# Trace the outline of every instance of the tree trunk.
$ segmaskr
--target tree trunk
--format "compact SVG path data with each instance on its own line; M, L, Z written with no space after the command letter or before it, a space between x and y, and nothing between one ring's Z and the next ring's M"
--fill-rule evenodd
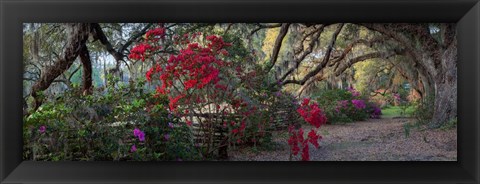
M422 74L419 74L419 79L422 85L423 89L423 95L424 93L423 97L426 97L430 95L434 95L434 94L432 90L435 90L432 88L434 88L432 84L428 78L428 77Z
M441 58L442 72L437 74L434 82L435 88L435 92L434 111L433 118L431 123L431 127L436 128L440 127L445 123L457 117L457 58L457 54L456 41L455 41L446 49Z
M436 82L436 90L434 106L435 106L434 111L433 118L431 124L431 128L437 128L441 126L448 121L452 119L457 117L457 80L458 79L454 78L450 81L445 80Z
M92 64L89 52L87 46L84 44L83 44L80 51L80 60L82 64L83 68L82 72L83 76L82 77L83 79L82 84L82 88L83 94L88 95L92 94Z

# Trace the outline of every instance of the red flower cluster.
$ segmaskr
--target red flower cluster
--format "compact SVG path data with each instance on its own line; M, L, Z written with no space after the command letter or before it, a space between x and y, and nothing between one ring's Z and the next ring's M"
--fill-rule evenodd
M152 39L154 41L158 41L159 38L164 38L165 34L165 28L161 27L160 28L156 28L148 31L146 32L145 37L147 39Z
M300 149L298 143L303 143L303 129L300 128L298 132L295 132L294 128L293 126L289 126L289 129L290 137L288 141L289 146L290 145L292 153L295 155L296 155L299 153Z
M297 110L298 113L303 117L305 121L314 126L319 129L319 127L327 122L327 118L322 112L322 111L318 106L318 104L314 102L309 105L311 99L305 98L301 104L301 105Z
M318 140L322 138L322 137L315 132L316 131L312 129L308 134L308 138L309 142L317 148L319 147L319 145Z
M175 110L177 105L178 105L178 101L182 98L185 97L185 94L181 94L175 97L169 97L169 106L170 110L174 111Z
M229 44L224 43L222 39L215 36L208 36L206 39L211 41L206 48L201 46L197 43L192 43L188 44L187 48L180 50L180 54L176 55L171 55L164 70L157 70L161 73L159 78L163 84L157 89L157 93L165 94L170 93L169 89L174 87L173 84L179 82L183 83L183 90L185 92L191 89L201 89L210 84L216 85L220 79L219 75L220 73L220 67L225 66L226 62L216 57L220 54L218 49L223 49L224 46L228 46ZM176 106L176 102L185 96L180 95L173 98L174 102L171 102L170 110L175 110ZM152 69L151 69L152 72L147 73L147 80L153 71Z
M240 134L238 135L243 136L243 134L246 128L246 124L245 121L243 121L239 124L241 125L237 128L232 129L232 132L230 133L235 134ZM233 127L236 123L232 121L231 124Z
M302 161L308 161L310 160L309 149L309 143L313 145L318 149L319 145L318 140L321 139L321 135L317 135L316 131L312 129L308 134L308 136L306 140L304 137L304 132L302 128L301 128L297 131L295 131L293 126L289 126L289 130L290 136L288 143L291 149L291 153L296 156L300 151L300 146L302 147L301 152L302 150Z
M308 134L306 140L304 137L304 132L302 128L295 132L293 125L289 126L289 131L290 137L288 143L290 146L292 155L297 155L300 150L300 146L302 147L301 152L302 150L302 160L306 161L310 160L309 149L309 143L318 148L319 146L318 140L322 138L321 136L316 133L319 127L327 122L327 118L322 112L317 103L310 103L310 99L305 98L302 102L300 107L296 111L303 117L305 121L314 126Z
M290 137L288 140L288 145L290 146L290 150L292 154L296 156L300 151L300 146L302 147L301 152L302 150L302 161L310 161L309 145L308 143L312 144L316 148L320 147L318 140L322 138L322 136L318 135L314 129L310 130L306 139L303 136L304 132L302 128L301 128L297 131L296 132L293 126L289 126L288 129L289 135L290 133Z
M156 49L161 49L158 47L154 47L147 43L142 43L138 45L137 45L130 50L130 53L128 57L133 60L140 60L145 61L145 60L147 57L146 53L148 53L153 51Z
M157 50L161 49L161 47L150 44L152 42L158 41L160 38L164 38L166 30L162 27L160 27L148 31L146 32L144 42L137 45L130 50L130 54L128 56L130 59L135 60L140 60L145 61L146 58L148 58L148 54L150 54Z
M221 37L213 35L205 36L208 42L206 48L197 43L190 41L202 33L195 33L191 35L187 34L180 38L176 36L177 41L174 43L187 45L180 50L178 55L171 55L166 63L160 65L158 64L149 69L145 74L147 81L151 82L153 78L154 74L159 74L158 78L161 82L161 86L157 86L156 92L160 94L168 94L170 101L169 107L171 111L175 111L179 103L185 103L194 101L199 102L203 101L200 96L194 94L190 89L202 89L208 85L215 85L214 91L218 91L228 89L225 85L216 84L220 81L220 68L231 65L219 58L222 55L226 56L229 53L224 49L232 44L225 42ZM164 38L166 32L164 28L157 28L148 31L145 35L145 41L132 48L129 57L131 59L135 59L144 61L151 54L161 48L155 44L160 38ZM177 89L177 95L172 95L171 90ZM213 94L210 98L215 98ZM185 98L193 98L191 99L183 99Z
M220 53L225 54L223 55L228 55L228 52L224 51L226 50L221 51L223 48L233 45L230 43L228 43L224 42L222 38L214 35L211 35L206 37L207 40L211 42L208 45L208 47L216 50L220 51Z

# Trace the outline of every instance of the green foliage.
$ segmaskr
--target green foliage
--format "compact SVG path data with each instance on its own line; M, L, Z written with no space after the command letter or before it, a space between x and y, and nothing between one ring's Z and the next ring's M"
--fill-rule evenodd
M340 89L335 89L331 90L325 90L318 93L314 95L316 100L319 105L319 106L324 112L327 117L328 123L349 122L353 121L345 114L336 112L336 108L338 104L338 101L352 99L352 95L348 91Z
M103 81L100 74L102 73L101 69L99 68L93 68L92 71L92 78L93 86L99 86L103 85L104 82ZM70 80L71 81L73 85L81 85L83 74L82 75L83 71L84 70L80 69L75 72ZM71 67L70 70L73 70L74 68L75 67Z
M405 138L408 138L410 134L411 128L412 128L411 124L406 123L406 124L403 125Z
M432 108L434 104L434 99L433 95L430 95L425 98L418 101L414 102L414 105L415 109L413 113L413 117L415 117L420 124L428 124L433 117L434 109L435 108Z
M413 130L422 130L422 124L421 124L417 122L411 122L403 124L403 126L405 138L408 138ZM425 137L424 138L425 140Z
M449 120L438 129L444 130L447 130L452 129L457 127L457 118L453 118Z
M363 94L368 94L375 91L375 90L389 87L387 86L390 76L391 70L387 69L390 65L389 63L379 59L369 59L362 62L354 63L353 67L355 70L354 76L355 80L355 85L358 91L359 91Z
M106 91L97 91L92 95L85 96L80 94L78 88L66 92L60 98L47 102L39 108L39 110L24 118L24 158L36 160L165 160L175 160L179 159L194 160L198 159L199 155L194 148L192 136L190 129L176 117L170 116L165 108L168 104L167 97L155 97L149 92L143 90L144 82L139 81L133 89L115 83L119 80L109 76L109 85ZM137 140L133 135L133 131L136 127L145 132L145 142ZM137 148L137 152L131 152L131 148L134 143ZM46 127L45 133L40 131L41 125Z
M395 100L398 106L399 106L402 111L401 112L402 114L400 115L404 116L407 115L406 112L407 108L409 108L412 104L408 99L409 94L410 90L408 87L408 89L404 86L406 86L406 83L405 83L399 87L397 94L400 98Z

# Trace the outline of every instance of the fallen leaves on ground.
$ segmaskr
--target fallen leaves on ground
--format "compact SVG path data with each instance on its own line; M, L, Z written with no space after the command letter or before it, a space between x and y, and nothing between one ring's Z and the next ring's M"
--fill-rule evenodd
M312 161L457 161L457 129L455 128L449 130L411 129L408 136L405 135L404 124L413 122L415 119L403 118L396 119L386 118L384 119L373 119L366 121L350 123L342 125L325 125L321 128L320 133L323 137L320 142L321 147L318 149L310 147L310 156ZM276 132L274 135L274 149L258 151L254 151L250 148L239 149L234 151L230 154L230 160L235 161L289 161L289 151L287 143L287 137L284 132ZM312 128L304 125L306 131Z

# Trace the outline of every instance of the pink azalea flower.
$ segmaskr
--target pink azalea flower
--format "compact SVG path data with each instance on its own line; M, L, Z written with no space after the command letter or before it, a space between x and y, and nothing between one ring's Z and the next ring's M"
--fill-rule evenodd
M39 132L41 133L45 133L46 131L46 127L47 126L43 125L39 127Z
M135 128L133 132L135 137L138 137L139 141L143 141L141 142L145 141L145 133L139 129L137 128Z
M136 146L134 145L136 144L133 144L130 150L132 152L136 152L137 150Z

